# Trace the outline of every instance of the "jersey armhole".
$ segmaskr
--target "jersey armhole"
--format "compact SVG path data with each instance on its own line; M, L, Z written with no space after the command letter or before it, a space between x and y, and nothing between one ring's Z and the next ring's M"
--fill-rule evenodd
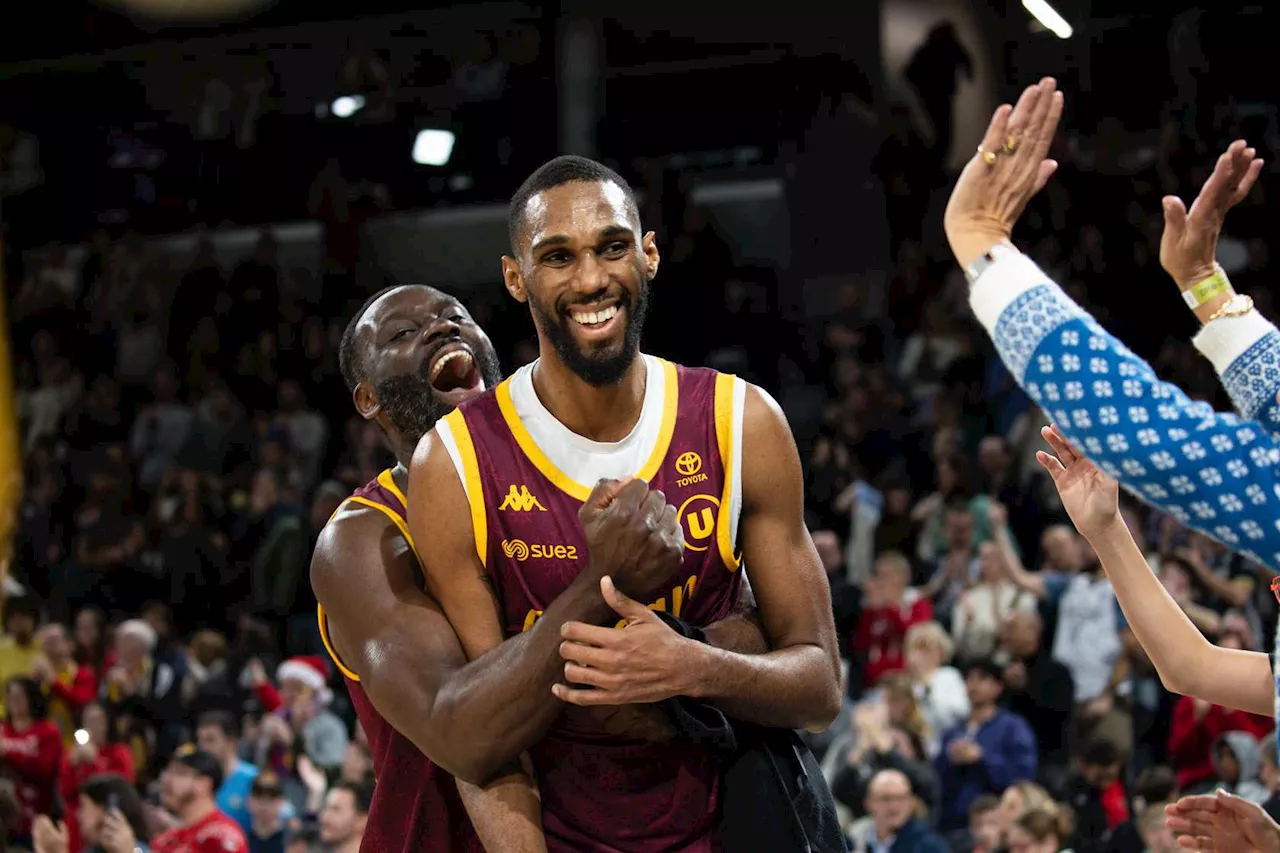
M739 532L742 503L742 435L744 419L746 384L743 380L730 374L720 374L716 376L714 416L718 448L724 472L724 483L719 509L717 542L722 560L730 571L735 571L741 566Z
M461 411L456 409L437 422L436 431L450 458L464 490L469 507L476 550L481 563L487 570L487 521L484 503L484 496L476 454L469 428Z

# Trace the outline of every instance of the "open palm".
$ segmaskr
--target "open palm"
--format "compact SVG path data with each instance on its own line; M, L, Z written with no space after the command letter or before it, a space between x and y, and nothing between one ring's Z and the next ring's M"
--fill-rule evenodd
M1169 828L1179 835L1178 843L1181 848L1199 853L1274 853L1280 849L1280 829L1260 806L1220 790L1216 794L1185 797L1175 803L1166 806L1166 822Z
M1118 512L1118 485L1116 480L1103 473L1092 462L1076 453L1053 425L1042 428L1041 433L1053 450L1053 454L1042 451L1037 452L1037 459L1051 476L1066 510L1078 530L1086 536L1113 520Z

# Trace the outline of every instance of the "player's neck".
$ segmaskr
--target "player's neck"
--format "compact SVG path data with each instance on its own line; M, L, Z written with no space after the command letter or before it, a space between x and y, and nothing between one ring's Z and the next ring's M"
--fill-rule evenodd
M605 386L595 386L587 383L554 357L541 357L534 367L532 381L535 392L545 408L565 427L576 434L593 441L605 443L620 441L630 433L640 418L646 393L647 369L643 356L638 353L617 384Z

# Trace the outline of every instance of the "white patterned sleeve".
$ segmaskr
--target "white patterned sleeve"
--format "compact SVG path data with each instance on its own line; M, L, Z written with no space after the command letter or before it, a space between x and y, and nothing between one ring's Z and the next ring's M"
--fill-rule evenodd
M1130 491L1188 525L1273 568L1280 567L1280 488L1277 477L1280 449L1271 429L1233 414L1218 413L1206 404L1192 401L1176 386L1160 381L1151 367L1105 330L1026 257L1011 252L994 261L973 286L970 302L1012 375L1069 440Z
M1280 438L1280 334L1274 325L1256 311L1239 317L1222 318L1207 325L1193 338L1193 344L1213 365L1238 412L1263 424L1273 436Z

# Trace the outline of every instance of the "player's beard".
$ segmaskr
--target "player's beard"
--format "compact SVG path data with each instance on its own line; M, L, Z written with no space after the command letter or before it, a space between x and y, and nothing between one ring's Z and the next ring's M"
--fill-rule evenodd
M638 294L634 300L624 292L620 297L619 305L625 312L626 323L620 349L616 352L609 352L607 348L598 350L584 350L575 339L570 324L575 322L568 314L568 309L554 316L542 307L536 299L529 299L537 324L552 346L561 362L586 383L595 387L614 385L620 382L637 355L649 304L649 283L642 278Z
M429 378L431 359L427 358L417 372L391 377L373 385L381 408L391 425L403 436L415 445L439 420L453 410L454 406L440 399L433 387ZM486 389L494 388L502 379L501 367L493 350L489 348L473 348L472 353Z

